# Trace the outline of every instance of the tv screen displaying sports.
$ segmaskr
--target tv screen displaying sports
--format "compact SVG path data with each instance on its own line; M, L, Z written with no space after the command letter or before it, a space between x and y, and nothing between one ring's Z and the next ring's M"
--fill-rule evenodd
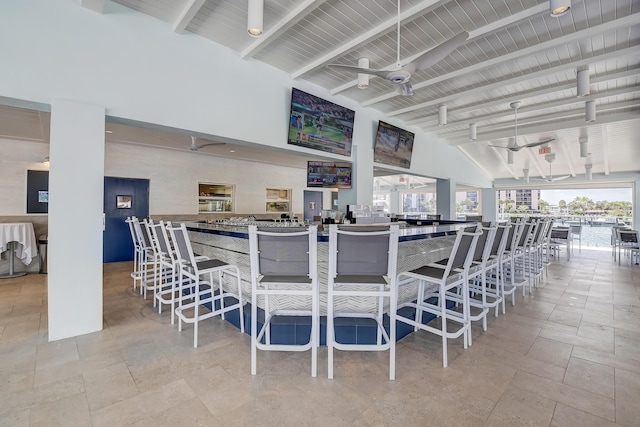
M374 162L395 166L406 168L410 168L414 138L415 134L379 120L374 147Z
M335 162L313 161L308 161L307 187L326 188L351 188L352 163L348 162Z
M353 125L355 113L354 111L294 88L292 93L288 139L289 144L347 156L351 155Z

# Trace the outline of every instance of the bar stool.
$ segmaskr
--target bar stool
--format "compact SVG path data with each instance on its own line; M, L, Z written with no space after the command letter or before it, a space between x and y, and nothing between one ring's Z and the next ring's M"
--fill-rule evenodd
M251 317L251 375L257 375L257 350L270 351L290 351L299 352L311 350L311 377L317 377L317 350L320 342L319 311L319 293L317 267L317 226L301 227L297 226L277 228L273 227L259 228L253 224L248 227L249 236L252 290ZM295 324L296 329L290 342L283 342L273 338L273 329L277 328L276 319L281 316L310 317L309 338L300 343L297 339L300 325ZM264 314L262 326L258 326L259 304L263 307L260 311ZM284 296L288 297L285 303Z
M400 273L397 279L397 290L418 280L418 292L416 296L416 300L405 303L398 306L397 320L413 326L415 331L420 329L442 336L442 346L443 368L448 366L447 340L463 336L463 347L468 348L470 331L468 272L472 262L478 237L482 234L482 226L476 227L461 228L456 234L456 238L446 265L437 263L429 264L414 270ZM454 310L448 303L450 291L461 288L462 303L458 306L461 311ZM423 313L427 312L440 318L440 327L430 325L424 322ZM454 321L460 325L455 331L449 331L449 321ZM413 316L404 313L401 309L407 307L413 309Z
M187 279L192 283L189 287L189 294L193 299L192 303L183 304L185 286L180 287L178 291L178 307L174 310L178 318L179 331L182 331L182 322L194 324L194 347L198 346L198 326L200 321L219 315L224 319L227 312L238 310L240 329L244 334L244 323L243 302L239 269L235 266L216 259L197 260L195 256L187 232L185 224L167 226L174 244L179 265L180 280ZM225 276L230 276L235 279L236 285L232 293L231 286L226 282ZM201 314L200 310L207 304L211 305L210 312ZM201 276L208 277L208 281L201 280ZM189 312L193 308L193 315Z
M337 225L331 224L329 231L329 259L327 293L327 336L328 360L328 378L332 379L334 375L334 349L345 351L389 351L389 380L395 380L396 310L397 301L396 274L399 228L397 224L380 226ZM377 330L375 343L352 343L341 342L336 338L335 322L336 318L362 318L375 320ZM388 300L388 309L390 321L388 334L384 326L385 300ZM350 299L349 308L341 304L346 299Z

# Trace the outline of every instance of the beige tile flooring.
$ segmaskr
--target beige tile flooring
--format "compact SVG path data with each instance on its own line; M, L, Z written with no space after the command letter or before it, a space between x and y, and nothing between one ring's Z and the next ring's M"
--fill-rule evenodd
M202 324L199 349L192 348L191 327L180 333L170 322L167 310L160 315L131 288L130 263L105 264L104 287L104 331L51 343L47 342L47 312L46 275L0 280L0 425L114 426L118 425L291 426L296 425L365 426L395 425L444 426L581 426L640 426L640 267L613 263L610 252L583 250L568 261L564 258L552 266L545 284L526 297L518 296L515 306L507 306L507 315L490 318L487 332L475 324L473 346L464 351L459 340L449 343L449 368L441 368L440 338L422 331L400 340L397 350L397 381L387 381L387 353L337 353L335 380L326 379L326 348L320 348L318 378L310 378L309 353L259 353L258 376L249 375L249 337L217 317Z

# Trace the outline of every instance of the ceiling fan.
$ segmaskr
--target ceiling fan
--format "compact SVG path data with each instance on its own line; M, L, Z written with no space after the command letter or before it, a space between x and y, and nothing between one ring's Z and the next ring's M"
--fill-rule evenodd
M437 46L427 51L421 55L412 62L402 67L400 59L400 0L398 0L397 41L397 59L395 69L379 70L340 64L328 64L328 66L364 74L368 74L381 77L396 85L399 93L406 96L413 96L413 89L410 81L411 75L417 71L424 70L438 63L466 41L469 36L467 32L460 33Z
M550 154L545 155L545 159L549 164L549 176L546 178L541 178L533 179L531 180L537 181L541 181L550 183L566 179L570 177L571 177L571 175L567 175L555 177L552 176L551 169L551 165L552 163L555 159L555 154L552 153Z
M517 112L521 105L521 101L515 101L510 104L510 107L514 110L515 118L515 137L511 140L507 146L495 145L489 143L488 145L492 147L499 148L504 148L509 150L515 152L519 151L524 148L530 148L544 145L549 143L555 140L555 138L552 138L536 142L533 142L528 144L518 145L517 142L518 135L517 130Z
M204 147L211 146L225 145L227 143L221 142L211 143L207 143L199 145L196 143L197 137L193 136L191 136L191 144L188 148L192 151L197 151L202 148Z

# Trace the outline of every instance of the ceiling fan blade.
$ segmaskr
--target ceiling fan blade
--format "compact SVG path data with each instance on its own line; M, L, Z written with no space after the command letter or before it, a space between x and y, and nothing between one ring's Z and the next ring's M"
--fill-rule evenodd
M340 64L328 64L329 67L336 68L358 73L373 75L384 78L386 79L391 70L378 70L374 69L362 68L355 66L346 65Z
M507 146L496 145L488 143L488 146L496 148L511 149L509 148L511 147Z
M429 50L417 58L410 64L404 67L406 70L408 66L413 66L413 71L418 70L418 71L426 69L438 63L463 44L468 39L469 35L467 32L461 32L452 38Z
M550 138L552 139L549 139L542 141L535 142L523 145L522 147L524 148L524 147L528 148L535 147L547 144L555 140L555 138Z
M553 182L563 180L571 177L571 175L566 175L564 176L563 176L552 178L549 180Z

